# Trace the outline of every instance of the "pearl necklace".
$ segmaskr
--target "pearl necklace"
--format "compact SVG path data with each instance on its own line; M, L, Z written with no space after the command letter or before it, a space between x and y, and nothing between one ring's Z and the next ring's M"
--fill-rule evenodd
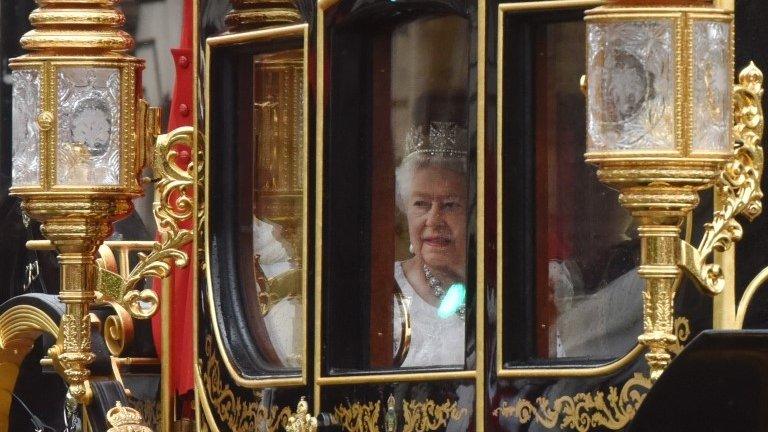
M441 281L434 275L429 267L425 263L422 268L425 277L433 293L438 299L442 301L446 294L446 290L444 289ZM464 304L457 310L456 314L463 320L465 317L466 308Z

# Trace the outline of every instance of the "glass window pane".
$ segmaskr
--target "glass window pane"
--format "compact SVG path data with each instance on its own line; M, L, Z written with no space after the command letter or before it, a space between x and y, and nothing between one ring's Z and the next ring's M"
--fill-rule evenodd
M304 51L300 47L303 41L299 36L267 43L259 39L236 45L212 45L210 56L210 133L209 209L211 245L210 256L211 293L221 345L244 378L256 380L262 377L286 377L298 374L305 363L305 310L307 234L306 145L304 90L305 82Z
M705 21L696 21L693 26L693 83L694 125L693 150L704 150L727 151L732 148L732 89L731 78L733 61L728 53L731 43L731 27L727 22Z
M597 181L594 167L585 164L585 101L577 79L584 73L585 25L576 18L530 25L530 44L515 44L505 52L505 77L515 76L512 71L525 67L524 54L510 60L511 55L529 49L528 77L515 85L508 78L504 85L504 165L515 169L505 171L504 216L505 229L504 254L504 350L506 363L529 362L535 359L580 358L603 360L622 356L634 346L642 329L642 281L637 272L639 246L632 218L619 204L617 193ZM523 94L531 94L528 119L509 104L520 103Z
M470 257L474 207L473 148L469 117L469 21L459 16L428 16L398 23L372 34L337 32L331 56L331 87L325 179L324 295L325 323L328 342L327 362L332 370L357 370L429 367L464 367L466 358L466 329L474 326L472 314L467 312L470 287ZM439 48L447 43L451 50Z
M57 173L57 183L63 185L117 185L120 180L120 70L113 68L67 67L58 69L58 136L56 169Z
M537 280L540 316L538 328L547 328L547 351L540 353L546 357L584 357L609 358L621 356L634 346L641 329L642 281L637 273L639 249L631 216L619 205L617 194L595 179L594 168L583 161L584 137L581 128L572 128L567 125L583 124L585 100L578 86L578 78L583 70L583 39L573 35L583 33L583 23L548 24L544 35L542 58L537 62L545 68L545 94L537 95L537 164L545 165L546 171L537 173L537 178L547 186L537 203L538 220L546 220L546 224L540 224L538 248L547 261L536 264L546 269L546 279ZM575 185L581 185L580 191L575 190Z
M588 25L588 61L590 85L589 94L592 108L589 113L589 152L623 150L675 150L675 114L673 101L675 97L675 44L674 21L670 19L653 20L594 23Z
M302 87L303 83L303 54L300 49L273 54L256 55L253 59L253 146L251 159L253 207L251 217L253 240L254 293L259 298L259 310L247 310L252 319L263 319L266 335L279 363L286 367L299 368L303 357L304 329L302 286L304 239L304 155Z
M36 70L17 70L12 72L13 83L12 112L12 178L13 186L40 185L40 130L37 120L41 110L40 105L40 73Z

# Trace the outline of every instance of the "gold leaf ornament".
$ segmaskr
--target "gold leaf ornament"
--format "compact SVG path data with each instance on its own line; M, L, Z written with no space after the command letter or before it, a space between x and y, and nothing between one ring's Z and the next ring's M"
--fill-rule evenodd
M517 419L521 424L537 423L549 429L559 426L560 430L573 430L579 432L587 432L596 427L601 427L612 430L619 430L625 427L634 417L652 385L650 378L637 373L619 389L613 386L609 387L608 394L600 391L592 393L581 393L571 396L566 395L558 397L552 404L546 397L539 397L533 402L524 398L516 399L513 404L503 400L498 408L493 410L492 414L497 417Z
M262 403L263 399L261 390L253 390L253 400L246 400L236 395L229 385L223 382L220 360L216 354L211 335L207 335L204 348L205 358L202 379L207 398L220 421L226 425L226 430L235 431L278 432L285 427L292 413L291 408L287 406L281 408L275 405L267 406Z
M763 73L751 62L739 75L739 83L734 88L734 123L733 134L735 142L734 158L726 164L715 185L722 198L722 208L714 213L712 222L704 224L705 232L697 249L682 241L682 266L694 280L702 291L710 295L719 294L725 287L723 272L719 265L706 262L714 251L725 251L742 238L743 230L736 217L742 215L750 221L754 220L762 211L762 198L761 181L764 159L763 149L760 145L764 126L762 105L763 87Z
M455 401L448 400L440 405L430 399L423 401L403 401L403 409L404 421L403 432L429 432L438 430L447 426L449 420L453 420L458 421L468 414L467 408L460 408Z
M345 405L335 406L333 416L337 423L341 425L344 431L353 432L379 432L380 430L378 425L381 407L380 401L368 402L364 404L357 402L343 406Z
M140 282L149 277L161 279L169 276L173 265L180 268L188 264L188 255L181 248L193 240L193 230L179 227L182 221L192 218L193 212L193 172L195 164L191 163L185 170L177 164L179 155L178 146L186 146L191 148L194 129L190 127L183 127L157 137L154 152L153 165L154 175L158 179L155 186L156 198L153 209L161 239L153 245L152 250L147 254L139 252L137 264L124 280L118 275L105 269L99 269L99 283L102 300L117 302L130 312L131 316L137 319L146 319L152 317L157 311L159 301L157 295L150 289L136 289Z

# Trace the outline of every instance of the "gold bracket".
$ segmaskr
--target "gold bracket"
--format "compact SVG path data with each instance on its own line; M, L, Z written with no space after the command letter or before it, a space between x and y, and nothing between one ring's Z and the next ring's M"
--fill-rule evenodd
M148 319L157 311L159 301L154 291L150 289L136 289L139 282L148 277L165 278L170 274L171 266L184 267L188 261L188 255L180 249L193 240L192 230L180 227L181 222L191 217L193 212L192 189L192 163L184 170L177 163L179 152L176 146L185 145L191 148L194 130L192 127L181 127L167 134L147 138L154 142L153 155L153 169L157 182L155 186L155 200L153 211L160 235L160 241L156 242L148 254L139 253L139 262L125 278L104 268L99 268L97 287L101 301L116 303L123 307L136 319ZM155 109L151 108L146 111L147 118L152 119L147 122L154 129L158 124Z
M752 221L762 212L762 199L763 195L760 184L763 166L763 150L760 144L764 128L762 107L763 85L763 74L752 62L739 73L739 83L734 88L734 138L736 142L733 160L726 165L724 170L717 180L715 187L722 202L721 210L715 211L712 222L705 224L705 232L698 248L681 239L680 267L695 281L702 292L709 295L717 295L725 289L725 280L722 268L718 264L706 262L714 252L724 252L741 239L743 231L740 223L736 220L736 216L741 215Z

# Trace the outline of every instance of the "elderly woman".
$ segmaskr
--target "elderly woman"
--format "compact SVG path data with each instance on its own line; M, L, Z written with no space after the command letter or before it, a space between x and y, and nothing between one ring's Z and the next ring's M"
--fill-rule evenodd
M461 365L464 361L464 305L450 309L447 313L440 306L451 286L466 283L468 196L466 149L466 132L453 123L431 123L427 132L422 128L415 128L407 135L405 156L396 171L397 207L406 215L412 257L394 264L394 275L397 287L393 325L395 335L401 334L404 319L408 321L411 329L410 342L405 350L406 341L395 339L396 362L403 366L432 366Z

